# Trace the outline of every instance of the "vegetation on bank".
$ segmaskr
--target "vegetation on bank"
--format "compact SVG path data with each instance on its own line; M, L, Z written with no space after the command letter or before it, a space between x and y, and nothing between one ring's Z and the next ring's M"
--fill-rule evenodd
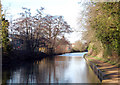
M96 60L102 61L106 63L108 63L112 65L116 65L118 68L118 66L120 63L119 63L115 61L110 61L109 59L96 56L88 56L90 55L86 56L86 57L89 61L94 62L94 64L97 66L97 65L94 61L94 60L95 59ZM91 59L93 58L94 58L94 59Z
M9 53L11 49L10 42L8 38L8 29L9 23L7 19L6 21L5 15L0 13L0 18L1 23L0 30L0 40L1 38L0 43L0 49L2 49L2 54L5 55L3 54L8 55L8 53ZM1 12L4 10L1 10L2 6L0 2L0 11ZM2 41L1 42L1 40L2 40Z
M103 58L95 56L90 56L86 54L85 58L89 63L91 67L98 76L99 80L100 79L102 83L119 83L118 79L119 81L119 71L118 68L119 70L119 65L120 63L112 62L108 60L105 59L107 58Z
M83 33L83 40L85 40L89 46L88 47L88 52L89 56L93 56L102 57L99 59L104 59L108 61L109 62L113 62L118 63L120 59L120 23L119 25L120 19L120 11L119 6L120 8L120 2L100 2L94 3L95 2L87 4L86 9L83 13L83 16L80 18L81 22L81 23L85 24L84 26L86 31L84 32ZM82 21L85 20L84 22Z
M73 44L72 51L73 52L82 52L87 51L88 46L87 43L83 43L79 40L77 41Z
M31 10L27 8L22 8L23 12L21 14L20 12L20 17L10 22L7 20L2 11L1 12L1 18L2 24L0 32L1 33L1 37L2 43L1 41L0 48L2 49L3 59L2 57L3 61L9 60L7 61L9 61L13 59L16 60L23 60L27 58L27 59L31 59L31 55L33 57L39 56L43 57L44 56L58 54L68 52L70 51L70 46L71 46L69 42L64 36L66 33L71 33L72 31L72 29L69 24L65 21L63 16L53 16L48 14L44 14L43 10L45 9L41 7L40 9L37 9L37 13L35 15L31 15ZM2 10L2 5L0 5L0 6Z
M7 53L10 52L10 42L8 38L8 29L7 29L9 25L9 23L7 19L6 21L3 14L2 16L2 49L3 53Z

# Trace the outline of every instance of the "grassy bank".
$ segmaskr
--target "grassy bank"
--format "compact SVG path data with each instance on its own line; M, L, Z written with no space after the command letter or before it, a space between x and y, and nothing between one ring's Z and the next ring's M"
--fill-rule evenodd
M97 66L97 70L98 69L104 74L103 78L102 83L119 83L118 79L120 79L118 74L120 69L119 66L119 62L114 62L110 61L107 59L100 57L87 55L84 57L89 61L93 63L93 64Z
M87 57L89 61L94 61L94 59L97 60L102 61L108 63L112 65L119 66L120 64L120 62L116 61L112 61L109 59L101 57L95 56L89 56L91 55L87 56Z

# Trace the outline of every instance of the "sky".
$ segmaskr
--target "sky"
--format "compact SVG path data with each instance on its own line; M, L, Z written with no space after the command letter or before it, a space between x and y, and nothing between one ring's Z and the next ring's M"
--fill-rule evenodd
M80 11L84 10L82 9L84 8L79 6L81 5L77 3L82 1L78 0L2 0L3 9L6 10L7 10L7 18L9 21L11 17L10 17L11 15L13 20L14 19L18 17L19 17L19 13L22 12L22 7L26 7L31 9L32 14L33 16L36 12L36 9L41 9L39 8L43 7L45 8L44 12L45 14L49 14L55 16L53 15L57 16L55 15L60 16L58 15L63 16L64 16L65 21L69 22L67 23L72 27L70 28L76 29L80 29L80 28L77 23L78 23L78 20L80 15ZM81 32L74 32L70 34L65 35L67 36L65 37L72 43L73 43L77 40L80 40L82 35Z

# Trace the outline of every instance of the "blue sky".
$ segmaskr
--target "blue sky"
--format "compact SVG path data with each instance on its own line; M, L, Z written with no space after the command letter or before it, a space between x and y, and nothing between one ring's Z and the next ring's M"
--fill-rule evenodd
M80 14L79 15L80 11L84 8L80 7L81 6L77 3L81 1L79 0L3 0L2 3L4 9L7 9L7 14L8 12L7 16L11 16L11 14L13 19L14 19L20 16L17 14L20 13L22 11L22 7L26 7L31 9L32 14L33 16L36 12L36 9L40 9L38 8L43 7L45 8L44 12L45 14L56 15L60 15L64 16L64 18L73 29L78 29L77 21ZM66 35L66 37L67 37L69 41L73 43L75 41L81 38L81 33L77 33L75 32L69 35ZM10 19L10 17L6 17L9 19Z

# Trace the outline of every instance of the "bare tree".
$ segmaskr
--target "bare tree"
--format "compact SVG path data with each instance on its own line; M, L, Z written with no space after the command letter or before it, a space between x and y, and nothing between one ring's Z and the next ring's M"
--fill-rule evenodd
M24 8L23 7L24 12L23 13L19 13L23 16L19 18L14 21L13 29L14 27L14 29L17 33L17 34L21 36L21 38L25 37L26 47L27 50L32 51L36 48L39 48L43 43L49 50L49 48L53 50L53 52L56 46L57 38L64 35L65 33L69 33L72 32L70 27L67 23L66 20L65 22L62 16L59 16L43 15L42 10L43 12L43 8L42 8L36 11L38 12L35 16L31 16L31 14L30 9Z

